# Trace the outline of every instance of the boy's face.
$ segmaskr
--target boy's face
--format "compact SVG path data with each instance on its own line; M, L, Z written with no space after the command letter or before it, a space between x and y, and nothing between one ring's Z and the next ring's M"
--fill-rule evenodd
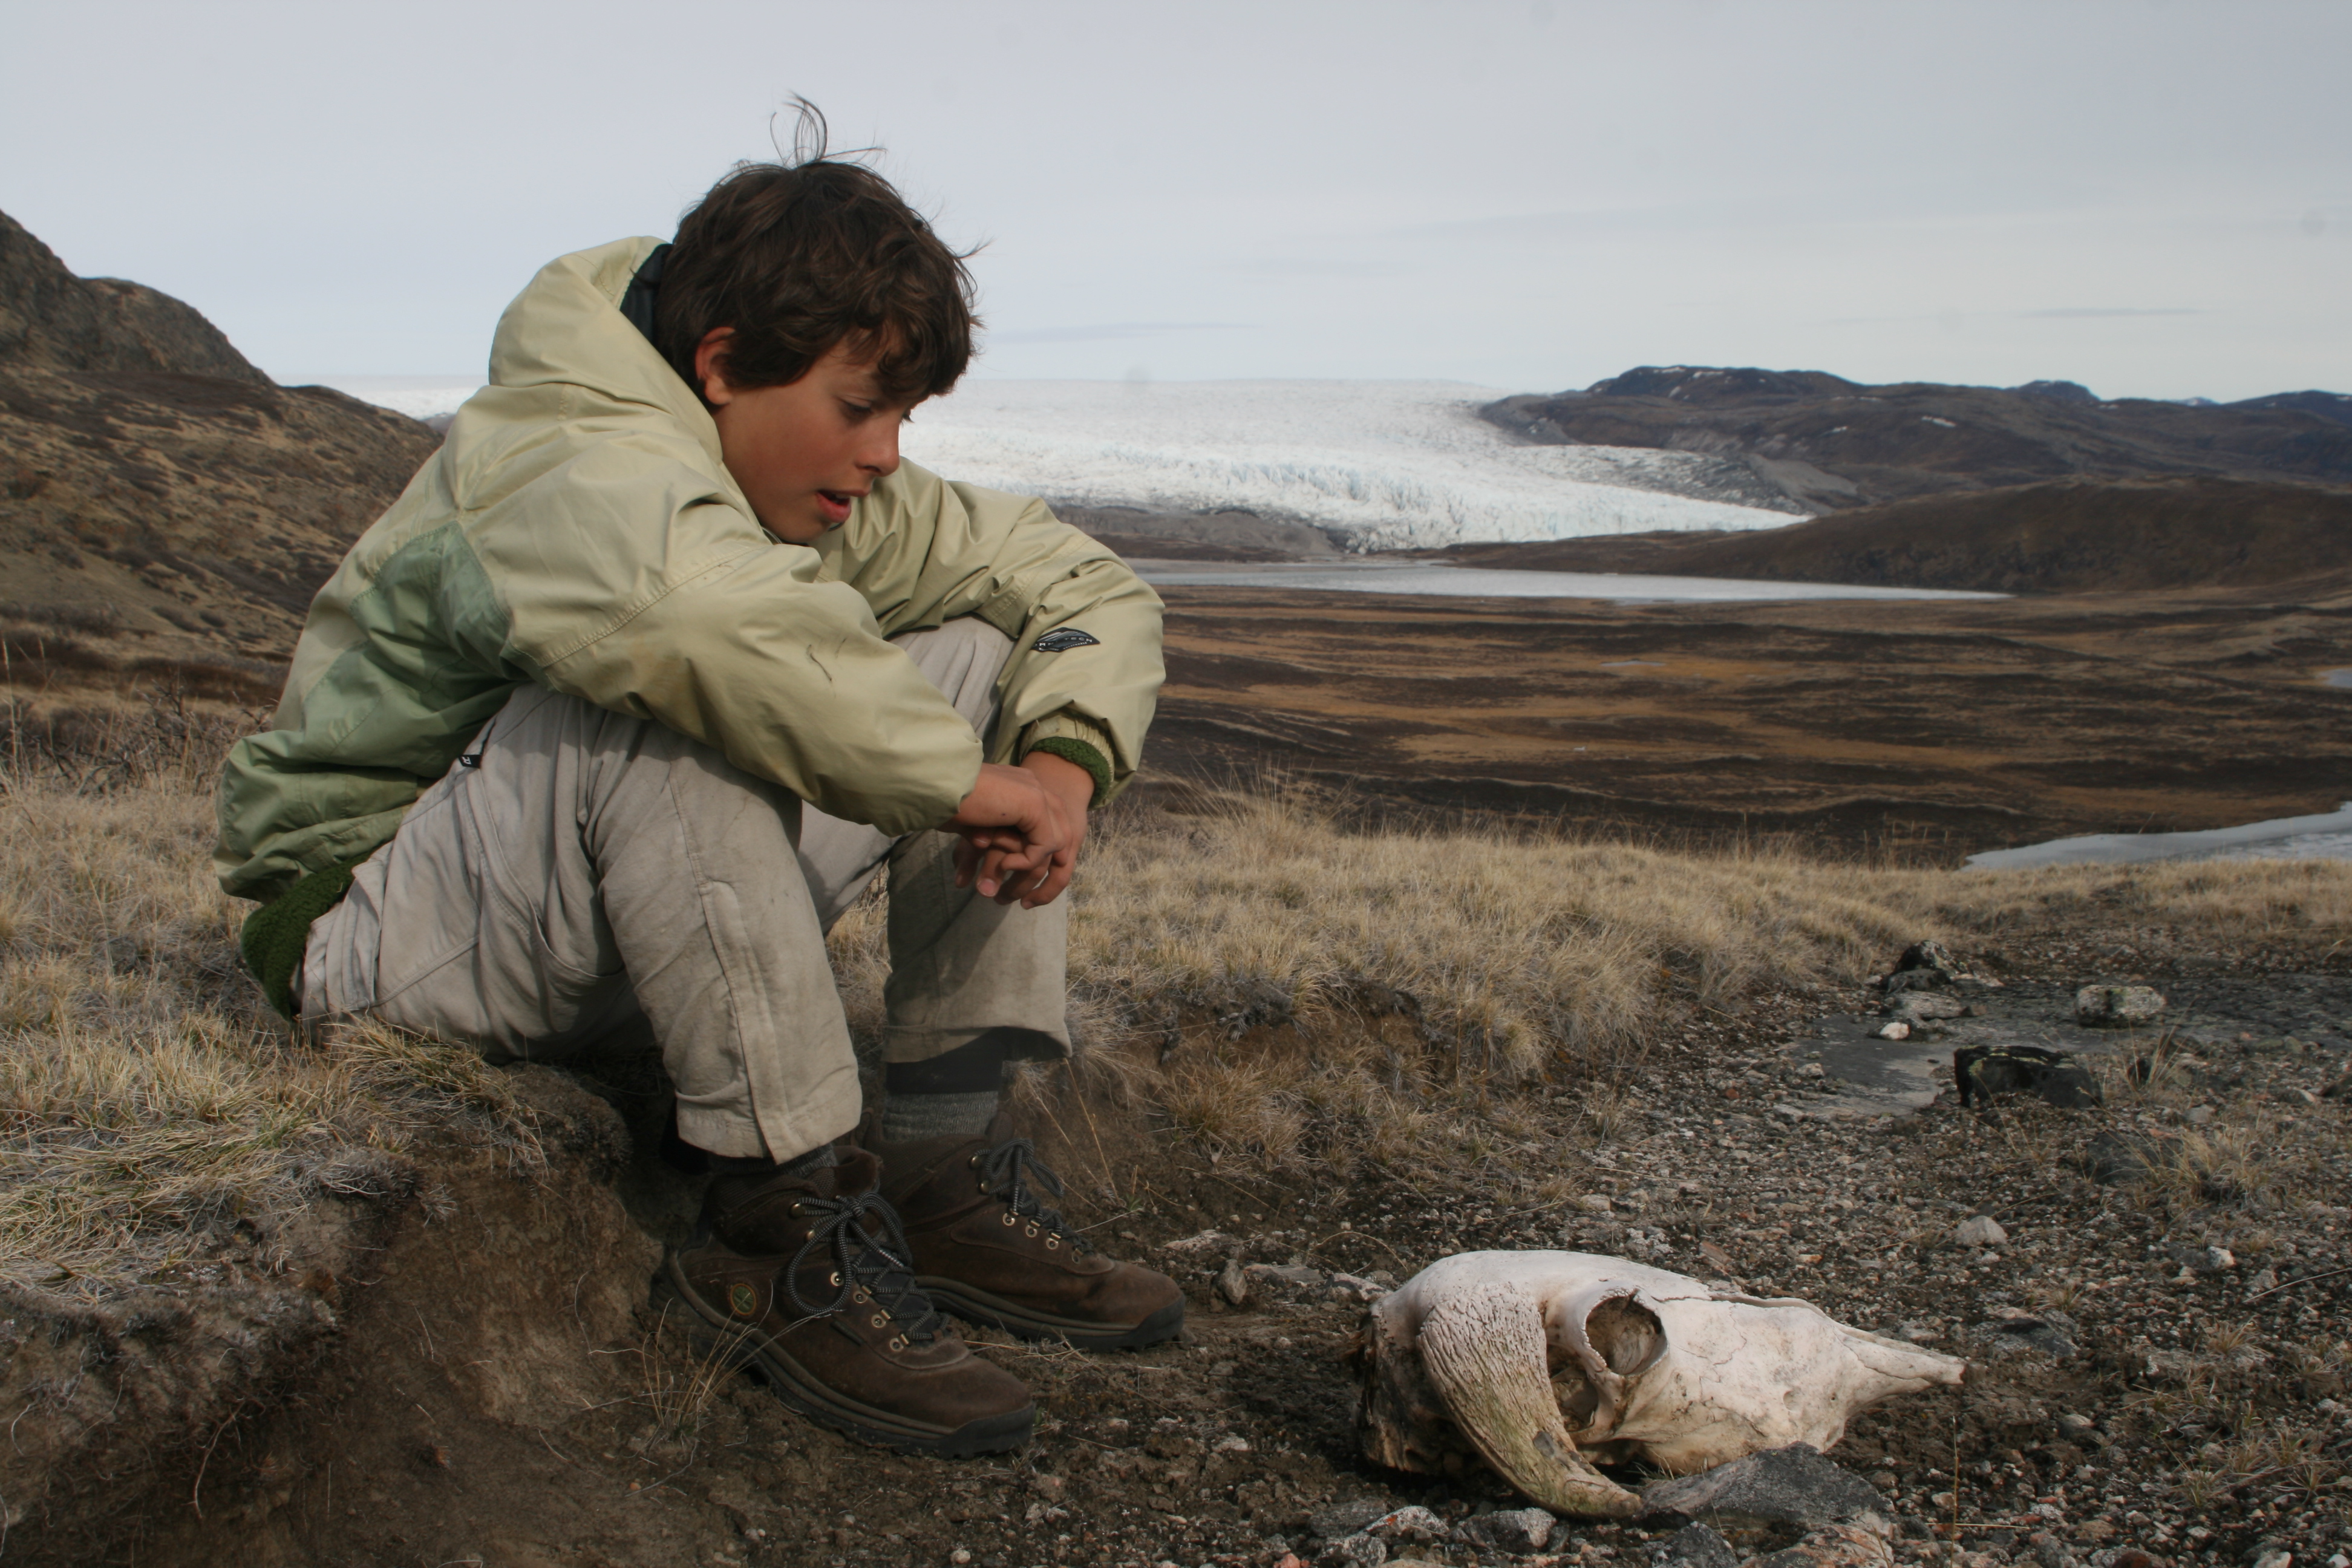
M809 545L848 519L853 502L898 467L898 427L913 405L885 403L877 388L873 358L853 358L842 344L829 351L798 381L781 385L740 388L724 380L724 345L732 329L719 329L708 336L698 350L696 367L719 434L724 462L769 532L789 542Z

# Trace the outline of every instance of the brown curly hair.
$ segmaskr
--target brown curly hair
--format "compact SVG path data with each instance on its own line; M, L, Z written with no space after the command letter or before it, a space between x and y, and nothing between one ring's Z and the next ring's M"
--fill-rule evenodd
M836 344L876 355L878 389L887 400L910 404L950 390L971 363L978 321L966 254L951 250L883 176L864 165L826 157L823 118L803 102L793 161L737 165L685 215L662 264L653 315L655 346L687 382L700 391L694 356L709 331L731 326L724 363L728 381L744 387L794 383Z

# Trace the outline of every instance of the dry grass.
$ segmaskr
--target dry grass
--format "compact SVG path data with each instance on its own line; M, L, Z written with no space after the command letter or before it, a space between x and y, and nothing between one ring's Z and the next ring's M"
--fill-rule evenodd
M2324 945L2352 926L2352 867L2273 863L1960 875L1811 861L1789 853L1696 855L1465 831L1354 832L1276 796L1206 817L1115 820L1097 838L1074 896L1072 965L1076 1086L1173 1130L1208 1155L1274 1165L1340 1151L1378 1160L1440 1147L1476 1163L1520 1142L1512 1092L1545 1082L1575 1081L1601 1134L1627 1106L1607 1091L1619 1067L1700 1007L1729 1010L1754 991L1858 979L1909 941L2116 928ZM105 1288L240 1232L267 1237L271 1217L326 1190L371 1190L394 1179L396 1152L455 1119L509 1138L527 1136L504 1078L463 1051L378 1030L351 1030L323 1047L297 1047L263 1012L236 958L233 931L247 908L217 893L209 869L211 763L168 706L142 742L132 710L109 764L17 767L0 782L0 1278ZM832 945L854 1031L876 1034L886 968L880 903L869 900L839 923ZM2260 1184L2255 1148L2206 1134L2193 1174ZM1018 1092L1050 1103L1068 1079L1032 1071Z
M1728 1012L1756 991L1859 980L1922 936L1969 945L2094 931L2200 946L2263 942L2322 947L2352 932L2352 867L2330 863L2248 862L1989 873L1905 869L1811 859L1789 851L1693 853L1468 830L1352 831L1300 802L1274 794L1233 798L1206 817L1113 820L1094 840L1072 900L1073 1003L1096 1047L1077 1065L1079 1082L1109 1083L1118 1102L1144 1104L1210 1156L1276 1166L1304 1156L1420 1157L1439 1147L1474 1163L1505 1141L1506 1093L1544 1082L1574 1082L1601 1138L1631 1109L1613 1086L1625 1064L1701 1007ZM835 929L835 955L856 1030L878 1031L884 959L879 906L869 901Z
M277 1219L324 1192L380 1193L405 1179L396 1152L427 1131L467 1121L528 1152L526 1121L503 1079L469 1054L373 1027L347 1030L323 1047L298 1047L263 1009L236 955L234 930L247 909L216 890L207 860L213 828L209 801L184 775L114 791L88 792L72 776L30 772L10 777L0 804L0 1277L21 1284L103 1291L241 1237L268 1260Z

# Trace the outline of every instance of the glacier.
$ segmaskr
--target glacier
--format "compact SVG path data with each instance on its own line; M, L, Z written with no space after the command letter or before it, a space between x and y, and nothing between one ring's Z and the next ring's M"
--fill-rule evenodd
M905 456L948 477L1077 504L1196 511L1234 509L1319 525L1355 549L1430 548L1465 542L1535 541L1655 530L1741 530L1784 526L1801 516L1684 494L1714 460L1689 453L1638 448L1518 445L1475 416L1477 407L1507 393L1454 382L1365 381L1087 382L969 379L950 395L918 408L901 440Z

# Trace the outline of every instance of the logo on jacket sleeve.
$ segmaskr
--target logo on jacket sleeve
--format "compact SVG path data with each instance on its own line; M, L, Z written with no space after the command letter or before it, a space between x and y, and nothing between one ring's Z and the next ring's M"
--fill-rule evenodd
M1033 646L1035 651L1055 653L1089 646L1098 646L1098 639L1085 631L1073 628L1063 628L1049 633L1039 638Z
M730 1305L733 1313L739 1316L749 1317L757 1315L759 1303L756 1292L749 1284L738 1282L732 1285L730 1291Z

